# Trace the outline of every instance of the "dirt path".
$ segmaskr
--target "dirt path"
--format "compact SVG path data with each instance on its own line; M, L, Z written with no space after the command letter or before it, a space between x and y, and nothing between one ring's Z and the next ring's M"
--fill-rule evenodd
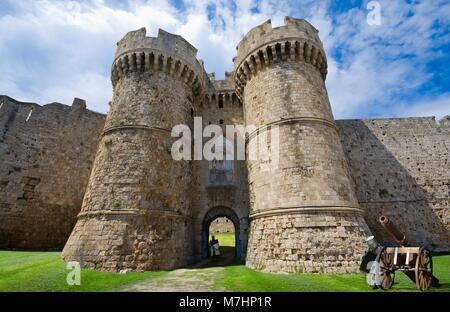
M223 277L224 267L234 261L233 257L228 257L226 256L218 259L208 259L203 261L192 267L185 269L180 269L172 271L162 277L149 279L149 280L126 286L125 288L120 289L120 291L143 292L201 292L226 291L226 289L218 287L215 287L215 282Z
M224 291L226 289L214 288L214 284L217 279L221 278L224 268L222 267L214 267L212 268L190 269L181 269L175 270L162 277L134 284L123 289L121 291L152 292L201 292Z

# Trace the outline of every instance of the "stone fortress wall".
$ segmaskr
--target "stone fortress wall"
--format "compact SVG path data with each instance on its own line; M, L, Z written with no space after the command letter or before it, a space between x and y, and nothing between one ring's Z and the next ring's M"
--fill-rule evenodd
M6 96L0 96L0 114L2 118L1 167L1 209L0 226L1 248L12 248L32 250L62 249L75 223L85 191L87 181L105 116L88 110L84 111L82 121L66 122L77 105L72 107L57 103L40 106L36 104L19 102ZM355 184L358 202L366 211L365 218L372 232L380 242L389 243L390 238L375 220L381 214L386 214L394 220L410 241L419 244L428 244L436 250L449 251L450 208L449 171L446 166L449 162L449 118L444 118L439 125L433 117L407 118L336 120ZM36 193L42 187L47 190L66 188L58 194L48 192L45 203ZM76 151L78 155L73 155L56 164L53 159L61 156L62 149L67 152ZM77 192L75 205L59 205L55 216L55 202L70 202L73 192ZM38 171L39 163L56 165L58 170ZM65 183L68 178L73 185L83 185L74 189ZM84 140L66 140L71 134ZM207 180L207 168L203 168L203 177ZM46 217L46 208L50 209L51 218ZM25 122L32 107L33 109L29 121ZM59 178L55 181L55 175L62 170ZM55 131L59 126L68 130ZM65 132L65 140L58 136ZM58 137L57 144L49 144ZM74 101L79 104L83 107L82 101ZM33 184L41 186L33 188Z
M71 106L53 103L42 106L32 103L22 103L5 96L0 96L0 248L9 248L35 250L62 249L76 222L76 216L80 209L93 162L105 116L86 109L86 103L76 98Z
M364 238L372 232L380 242L390 240L375 220L382 212L391 218L413 243L425 243L439 251L449 251L450 189L449 157L450 141L448 117L439 124L432 118L413 118L334 121L324 82L326 75L326 57L316 29L304 20L286 18L285 26L273 28L269 21L251 30L238 46L235 72L226 73L225 80L216 80L204 71L203 64L196 56L196 49L181 37L160 30L156 38L146 37L145 29L130 32L119 42L111 74L114 96L108 117L86 110L83 102L77 99L71 107L59 104L39 105L18 102L6 97L0 99L1 142L0 193L0 248L60 249L68 237L78 215L78 221L64 249L63 259L80 261L83 266L107 271L168 269L186 265L207 256L207 241L211 222L220 217L227 217L236 227L237 256L247 259L247 265L264 271L345 272L357 270L360 255L366 249ZM202 125L255 124L262 133L274 125L280 126L279 167L269 173L257 169L270 167L270 162L233 161L230 172L212 174L209 160L173 162L170 148L175 139L169 134L175 124L187 124L192 130L194 117L202 117ZM257 132L248 136L248 145L255 141ZM26 121L30 108L34 108L30 119Z
M225 217L219 217L212 222L210 228L210 233L234 233L235 229L234 225L232 221Z
M366 212L365 218L372 231L380 242L390 241L390 238L377 221L378 217L383 214L387 215L406 236L410 244L428 246L436 251L450 251L450 117L446 116L438 123L433 117L388 119L343 120L336 122L341 131L341 137L356 189L356 193L359 204Z

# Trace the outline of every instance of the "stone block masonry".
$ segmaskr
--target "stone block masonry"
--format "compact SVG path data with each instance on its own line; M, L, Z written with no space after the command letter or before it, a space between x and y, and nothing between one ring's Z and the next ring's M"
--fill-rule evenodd
M326 75L326 63L325 54L316 29L306 21L285 18L285 26L274 28L268 22L251 30L238 45L238 55L235 60L237 85L241 92L245 106L246 125L254 125L259 129L249 136L249 144L273 125L279 126L279 145L273 147L278 158L277 163L270 172L264 170L264 158L253 161L247 160L249 171L248 176L250 196L250 231L246 265L256 269L271 272L318 272L337 273L356 272L360 269L358 263L366 250L365 239L371 233L363 218L363 212L358 205L351 180L347 162L341 144L338 130L333 118L324 82Z
M195 217L194 224L194 251L196 260L206 257L208 252L208 233L214 232L214 220L218 217L227 217L236 236L236 255L244 259L247 250L248 222L248 193L247 168L244 160L232 161L231 170L227 179L212 179L217 176L210 169L213 164L205 159L193 162L193 169L194 173L192 199L192 212ZM215 80L213 72L206 81L204 98L195 109L195 116L202 116L203 128L213 123L222 127L223 135L227 138L226 125L243 125L243 107L235 92L234 72L225 73L225 80ZM204 143L210 139L204 138Z
M370 232L362 216L352 213L338 213L317 211L292 214L286 213L258 218L253 218L250 224L250 235L248 249L247 265L263 271L272 272L307 273L355 273L360 264L361 256L358 250L366 250L365 235Z
M57 103L42 106L32 103L23 103L4 96L0 96L0 160L0 248L9 248L35 250L62 249L74 226L79 212L91 170L105 115L86 110L86 104L83 100L75 99L71 107Z
M344 120L336 122L342 133L341 137L355 185L356 194L359 204L366 212L366 220L379 241L390 243L390 238L376 220L382 214L386 215L396 223L397 228L405 233L410 244L428 246L436 251L450 251L450 117L443 118L439 123L432 117L416 118L384 119Z
M210 234L217 233L234 233L235 231L234 225L233 225L232 221L231 221L225 217L219 217L211 223L210 230Z
M126 35L119 43L112 71L114 93L111 109L108 115L79 218L74 230L63 251L62 257L68 261L78 261L84 266L107 271L117 271L122 269L145 270L171 269L186 265L193 262L192 219L190 192L192 170L190 161L175 161L171 154L171 147L175 139L171 137L171 128L180 124L193 125L193 102L197 97L203 78L203 67L195 58L196 50L180 37L160 31L157 38L147 38L145 28ZM178 49L167 49L176 43Z

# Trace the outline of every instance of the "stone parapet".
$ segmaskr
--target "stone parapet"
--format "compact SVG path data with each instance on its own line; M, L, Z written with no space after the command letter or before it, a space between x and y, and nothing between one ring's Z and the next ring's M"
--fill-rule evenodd
M237 47L238 54L234 61L235 66L236 90L239 96L241 96L244 88L248 81L260 71L279 61L304 62L313 66L319 71L323 79L326 80L327 70L327 62L325 53L321 42L318 36L318 30L305 20L286 17L284 26L273 28L270 20L261 25L254 28L247 33Z
M113 86L124 76L131 72L162 71L184 82L200 92L204 91L205 83L205 77L203 65L197 58L197 50L184 39L180 36L171 34L160 29L157 37L146 37L146 29L143 28L129 33L119 42L112 68L111 75Z

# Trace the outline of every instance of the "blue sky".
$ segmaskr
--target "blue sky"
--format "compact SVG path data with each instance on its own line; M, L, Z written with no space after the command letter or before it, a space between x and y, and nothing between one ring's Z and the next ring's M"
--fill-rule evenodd
M20 100L41 103L59 102L70 104L75 96L87 99L89 109L106 113L113 93L109 76L116 42L128 31L145 26L149 36L156 36L158 28L181 35L198 48L198 57L204 60L207 72L216 72L216 78L223 78L224 72L233 70L232 59L235 55L235 47L244 34L253 27L271 18L273 26L281 26L285 15L306 19L318 28L328 56L329 72L326 82L330 99L336 119L353 118L420 116L435 116L439 118L450 114L450 3L446 0L421 1L383 0L377 1L381 10L381 25L371 26L367 24L368 1L357 0L337 1L305 0L301 1L265 0L220 1L164 0L149 1L139 0L83 0L79 1L41 0L0 0L0 92Z

